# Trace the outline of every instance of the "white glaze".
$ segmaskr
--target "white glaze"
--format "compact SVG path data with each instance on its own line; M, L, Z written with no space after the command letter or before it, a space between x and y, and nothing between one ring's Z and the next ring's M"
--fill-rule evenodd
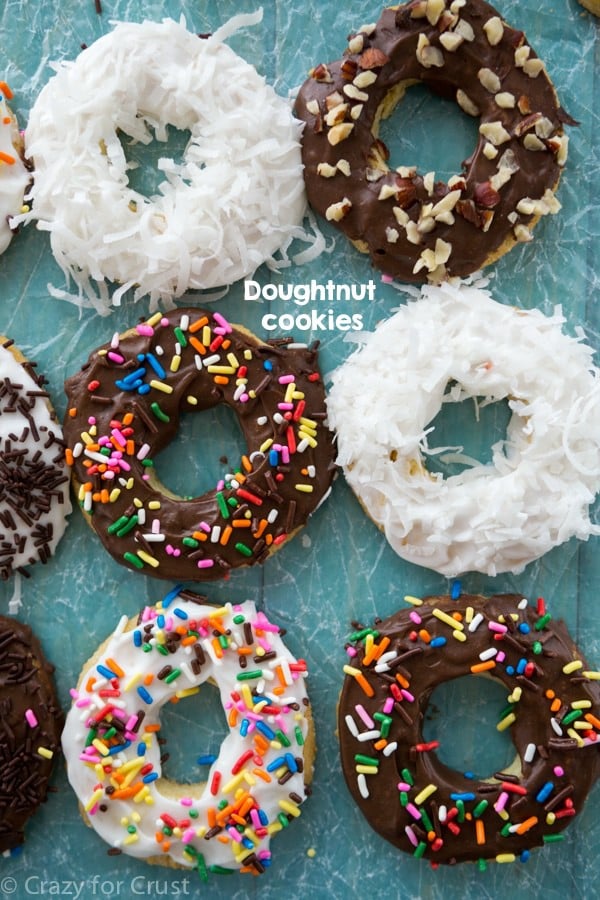
M338 434L339 460L347 479L374 522L383 529L390 544L402 558L452 577L471 570L493 574L505 571L520 572L526 564L573 536L584 539L600 530L590 522L589 507L600 487L600 378L589 347L561 332L564 320L558 308L552 317L503 305L475 286L424 287L421 298L410 302L363 339L365 343L333 375L333 385L328 398L329 424ZM437 451L430 444L430 424L444 403L471 397L495 401L506 398L512 413L505 440L494 445L491 465L478 464L446 479L425 469L423 456ZM446 394L450 382L456 382L450 395Z
M24 193L30 179L30 175L25 166L18 147L19 141L18 127L15 119L7 104L4 96L0 92L0 151L15 162L0 160L0 254L6 250L14 234L8 224L8 218L19 214L22 210Z
M195 810L198 814L183 831L182 838L172 836L168 856L179 865L193 868L196 860L184 852L187 845L203 855L205 866L216 865L236 870L250 852L268 859L271 834L283 827L277 817L286 811L286 803L293 809L290 819L299 814L298 804L288 797L292 791L304 799L304 774L297 770L283 785L277 784L285 766L268 774L269 765L286 753L304 759L304 740L309 730L303 672L288 669L297 663L279 636L277 628L250 602L220 608L183 600L174 589L162 603L144 610L142 624L156 622L148 653L134 644L134 631L123 631L127 621L125 616L93 665L84 671L67 717L62 742L70 781L95 830L108 844L136 857L155 857L163 852L155 837L160 816L166 814L179 822ZM180 787L192 801L190 806L164 792L157 735L144 734L145 726L159 723L161 707L180 691L195 688L210 679L217 684L229 728L216 760L211 764L203 791ZM114 703L124 723L142 708L146 714L137 736L148 745L142 763L150 764L159 778L146 785L147 791L133 799L110 799L106 794L90 807L89 803L98 785L109 787L112 779L97 763L80 760L89 730L90 717L107 703ZM206 811L224 799L231 803L240 788L249 791L270 822L263 835L249 824L243 833L254 849L247 848L233 840L223 843L216 837L204 839L207 827ZM212 627L201 628L199 641L207 659L197 675L192 672L193 646L179 646L175 653L162 654L155 649L174 626L201 620L221 613L223 629L231 629L230 646L220 660L214 653ZM291 744L283 747L279 738L269 738L259 766L254 758L247 760L234 780L231 769L246 751L255 749L255 738L262 739L258 723L274 733L280 728ZM108 660L115 660L124 672L119 681L120 697L113 699L102 699L97 692L108 684L97 668ZM146 704L136 690L148 674L156 675L167 663L182 672L171 684L155 678L147 688L154 702ZM244 684L281 709L281 713L250 711L243 693ZM247 655L247 669L240 668L237 648L246 646L242 624L233 622L240 615L253 626L252 655ZM137 762L139 739L133 739L130 746L110 758L114 768ZM254 661L255 652L275 650L276 656L261 666ZM249 681L238 680L236 675L262 669L263 676ZM210 791L216 771L221 774L220 788L215 796ZM229 723L232 705L239 707L235 726ZM270 777L267 783L255 774L257 767ZM127 831L124 821L136 827L134 838ZM248 733L243 737L239 731L247 717ZM157 618L163 612L165 617L164 628ZM93 759L102 759L92 747ZM299 704L299 709L290 709L289 703ZM88 685L89 677L95 677L96 683ZM99 803L107 807L105 812L98 808ZM241 696L236 702L231 693ZM279 666L285 679L282 684Z

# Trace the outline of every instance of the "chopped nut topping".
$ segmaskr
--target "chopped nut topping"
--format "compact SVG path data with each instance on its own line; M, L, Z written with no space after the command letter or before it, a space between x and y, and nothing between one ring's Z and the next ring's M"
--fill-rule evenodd
M310 71L310 74L312 78L319 82L331 83L332 79L331 75L327 66L323 64L320 64Z
M466 4L466 0L453 0L450 6L450 11L455 14L458 14L461 8L463 8Z
M405 227L410 220L407 212L401 208L396 206L392 210L397 221L400 226Z
M435 181L435 172L432 171L427 173L423 176L423 182L426 192L431 196L433 192Z
M354 59L345 58L341 64L340 69L341 74L345 81L349 81L353 80L358 70L358 64Z
M307 102L306 107L308 111L313 115L319 115L319 105L317 99L312 99Z
M365 70L360 72L354 79L353 83L358 89L363 89L369 86L377 80L377 75L371 70Z
M499 120L494 122L482 123L479 128L479 130L482 136L496 146L510 140L510 135Z
M341 159L337 161L336 167L341 173L347 177L349 177L351 173L351 169L349 161L345 159Z
M320 162L317 167L317 174L322 177L329 178L335 176L337 170L337 166L333 166L326 162Z
M386 200L392 197L396 198L396 190L395 186L385 183L381 188L378 196L378 200Z
M528 59L524 62L523 67L524 72L531 78L535 78L545 69L544 63L541 59L537 58Z
M538 138L535 134L529 133L524 136L523 145L528 151L537 152L546 150L546 146L544 142Z
M384 52L377 48L368 48L359 56L358 64L361 69L366 70L383 67L389 60L389 57Z
M364 34L357 34L350 39L348 46L349 51L354 54L359 53L362 51L364 44Z
M325 216L328 221L339 221L345 217L352 207L351 201L345 197L342 201L332 204L326 209Z
M331 127L343 122L349 109L349 104L342 103L337 105L330 110L325 117L325 121L328 126Z
M376 28L376 23L370 23L361 26L358 30L358 33L363 34L367 36L371 36L375 32Z
M364 104L357 104L352 107L350 113L351 118L356 121L360 116L364 108Z
M421 218L420 218L417 224L417 229L420 234L425 234L431 232L435 227L436 223L434 218L430 216L426 216Z
M396 243L398 240L400 235L397 229L390 227L386 227L386 238L389 243Z
M456 93L456 100L461 109L469 115L477 118L480 114L480 110L476 105L460 87Z
M523 224L519 224L514 227L513 232L516 239L520 243L524 243L529 242L533 240L533 233L528 227Z
M491 93L496 93L500 91L501 85L500 78L490 68L481 68L478 72L478 79L484 88Z
M418 273L421 269L425 268L431 273L439 267L444 265L450 257L453 245L438 238L435 245L435 249L427 248L422 252L413 269L414 274Z
M428 39L424 33L420 33L416 53L417 61L425 68L437 67L440 68L444 66L444 58L440 49L431 45Z
M557 162L559 166L564 166L567 160L569 139L566 134L560 136L558 135L554 136L549 142L549 146L552 151L554 151L554 147L558 145L557 156Z
M521 136L535 127L536 123L542 118L542 114L540 112L536 112L529 115L522 119L515 127L513 133L517 136Z
M418 245L421 241L421 235L417 227L417 223L413 220L409 220L406 224L406 236L408 241L413 244Z
M427 13L427 0L415 0L410 7L410 17L414 19L420 18L424 18Z
M474 192L474 200L477 205L486 209L491 209L498 205L501 199L499 192L495 189L489 181L487 181L476 185Z
M513 93L507 92L498 92L494 98L496 103L500 108L511 109L515 107L516 103L516 99Z
M486 35L488 42L491 46L496 46L502 39L504 31L504 26L499 16L492 17L483 25L483 29Z
M431 215L438 221L439 217L453 210L461 195L461 190L458 189L451 191L435 204L431 210Z
M521 95L517 103L517 106L522 115L526 115L531 113L531 105L530 98L526 95Z
M496 147L487 140L483 147L483 153L485 157L489 160L494 159L498 155L498 151Z
M381 179L386 173L383 169L372 168L368 167L365 171L365 177L368 182L375 182Z
M348 138L354 127L354 123L344 123L336 124L329 130L327 135L329 143L333 146Z
M338 91L334 91L325 98L325 103L327 110L331 110L336 106L344 102L344 98Z
M529 56L530 52L530 47L524 43L522 46L518 47L514 54L514 58L516 67L521 68L523 67Z
M542 117L535 123L535 132L538 137L544 139L550 138L554 131L554 125L552 121L546 117Z
M368 94L359 90L354 84L346 84L343 89L345 95L350 99L359 101L363 103L368 100Z
M547 189L542 197L537 199L533 199L527 197L520 200L516 207L517 211L523 215L543 216L549 214L555 214L561 209L561 205L551 190Z
M417 191L415 186L411 179L407 179L400 177L396 177L396 189L395 194L398 205L402 208L407 208L414 203L417 198Z
M447 31L440 35L439 41L448 52L455 52L465 40L461 35L452 31Z
M426 16L429 22L432 26L436 25L441 15L445 9L445 0L428 0L426 7Z
M465 41L470 42L474 41L475 35L473 28L469 22L464 19L459 19L454 29L455 32L459 34L463 37Z
M411 179L416 175L417 171L416 166L400 166L396 168L396 172L403 178Z

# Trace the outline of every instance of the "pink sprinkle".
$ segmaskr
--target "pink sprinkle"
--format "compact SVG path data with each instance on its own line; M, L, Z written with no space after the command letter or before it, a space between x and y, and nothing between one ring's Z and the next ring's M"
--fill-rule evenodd
M564 776L564 769L560 766L558 765L554 767L554 773L556 777L560 777Z
M409 814L413 816L417 820L421 819L421 814L418 810L413 803L408 803L405 808Z
M136 324L136 330L140 335L144 336L148 336L150 337L154 335L154 329L150 326L146 324Z
M197 567L201 569L209 568L213 566L215 562L211 559L200 559L202 560L198 560Z
M249 399L249 395L246 393L242 393L239 398L239 402L243 403L247 403Z
M111 350L112 351L108 351L107 356L111 361L120 364L124 363L125 361L124 357L118 354Z
M226 333L232 333L232 328L228 321L221 313L215 312L213 315L213 319L224 329Z
M75 689L73 688L69 690L69 692L70 696L74 699L77 699L79 695L78 691Z
M242 839L242 835L235 828L231 827L227 829L227 831L231 838L237 842L237 843L241 843ZM183 836L182 839L183 842Z
M505 634L507 631L507 626L503 625L503 624L491 621L488 625L489 630L501 634Z
M142 460L146 457L150 449L150 446L146 443L144 443L140 448L137 454L137 459Z
M422 623L422 619L416 611L412 610L409 614L409 616L412 622L416 624L420 624Z
M160 323L162 327L168 327L170 324L169 319L166 317L162 317Z
M496 655L495 659L497 663L502 663L506 660L506 655L504 651L499 651Z
M189 843L195 836L195 828L189 828L184 831L181 837L182 844ZM240 837L241 840L241 834Z
M494 808L496 812L501 812L504 808L509 797L508 792L502 791L500 794L495 804L494 803Z
M385 702L384 704L383 711L386 715L388 714L393 710L395 701L393 697L389 697Z
M413 846L418 847L419 841L413 830L412 826L408 825L405 828L405 832L410 842ZM386 278L384 275L381 279Z
M283 446L282 449L281 453L282 457L282 463L285 465L289 464L290 460L290 452L288 446Z
M295 376L291 374L287 375L283 375L278 378L279 383L282 384L286 384L293 383L295 379Z
M127 442L126 438L122 434L120 430L116 428L111 430L111 434L120 446L125 447Z
M381 279L382 283L389 284L393 283L394 279L392 276L385 274L381 274Z
M414 695L405 689L401 688L401 693L404 698L405 699L409 702L414 702Z
M30 727L34 727L38 725L38 721L33 710L29 708L25 712L25 718Z
M77 708L84 708L90 705L91 701L89 698L83 698L78 700L75 704Z
M368 728L372 729L375 724L373 720L365 709L361 704L357 704L355 708L357 713Z
M88 419L88 425L90 425L91 426L96 424L96 419L94 416L90 416Z
M199 523L198 528L206 533L210 533L211 531L211 527L205 522L203 521Z
M350 646L348 646L346 650L346 652L348 656L353 658L357 656L358 655L357 651L354 647Z
M285 403L281 402L283 403L278 403L277 406L279 410L287 411L291 411L294 409L294 405L291 403Z
M225 483L223 479L221 479L217 482L216 489L217 491L221 491L225 488Z
M411 790L411 785L405 782L399 782L397 785L397 790L401 792L407 792Z

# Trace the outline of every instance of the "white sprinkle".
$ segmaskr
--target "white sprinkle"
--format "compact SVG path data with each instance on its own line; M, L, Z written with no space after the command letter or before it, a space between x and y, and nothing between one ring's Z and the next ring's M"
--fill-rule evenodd
M475 632L484 619L483 614L477 613L474 617L468 628L471 633Z
M357 777L357 783L358 789L360 794L363 799L368 799L369 793L365 775L361 772Z
M535 756L536 751L536 747L534 743L529 743L526 748L524 755L524 761L528 763L532 762Z

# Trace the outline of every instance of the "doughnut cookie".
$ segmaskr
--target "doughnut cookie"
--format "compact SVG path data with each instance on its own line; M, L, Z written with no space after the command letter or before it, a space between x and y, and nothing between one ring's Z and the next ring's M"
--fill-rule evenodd
M45 800L55 755L59 750L63 716L56 695L52 675L54 668L46 660L38 640L29 627L12 618L1 616L0 624L0 852L9 851L24 842L24 828L29 818Z
M329 492L335 469L333 439L325 424L325 400L315 351L303 345L267 344L217 313L191 308L155 315L93 353L81 372L67 379L65 386L69 407L64 424L67 452L81 507L112 557L130 569L173 580L213 580L224 577L231 569L263 562L302 526ZM182 412L198 412L219 404L225 404L236 413L247 444L247 453L206 495L185 499L172 495L159 481L160 464L154 457L174 438Z
M494 575L504 571L519 572L530 562L574 536L584 540L600 531L590 520L590 507L600 487L600 380L590 347L561 331L565 322L559 309L551 316L499 304L480 287L447 285L423 287L420 298L410 302L363 339L365 343L334 372L327 402L329 421L337 436L339 464L363 507L401 558L451 577L472 570ZM504 400L511 413L505 437L492 446L489 464L470 459L463 471L447 477L427 469L426 458L457 447L438 448L432 423L443 404L467 400L477 405Z
M579 0L580 4L595 15L600 17L600 0Z
M6 102L13 98L13 94L6 82L0 81L0 253L4 252L12 239L13 231L9 222L12 217L22 213L24 194L31 177L23 158L23 141L15 116Z
M567 139L562 126L571 121L563 111L544 66L521 32L507 25L493 7L482 0L415 0L383 10L380 20L351 33L342 60L314 66L299 93L295 113L306 123L303 135L304 174L309 202L314 209L340 229L383 272L404 282L438 282L450 276L465 276L496 260L517 243L532 240L532 229L540 217L561 209L554 194L567 156ZM378 137L380 120L390 115L410 85L421 81L435 93L455 101L466 114L479 119L479 137L472 155L447 183L437 180L434 172L420 173L418 158L392 169L388 149Z
M359 627L350 639L348 664L339 707L340 752L345 779L351 793L371 827L402 851L435 864L477 861L483 869L487 860L507 862L528 860L530 848L561 841L563 831L581 809L599 773L600 701L600 672L594 671L574 644L564 623L554 620L541 599L533 606L519 595L464 596L407 597L410 607L370 627ZM486 675L501 683L507 690L507 706L500 714L497 729L509 733L516 750L515 762L505 771L467 776L446 766L438 756L439 742L424 740L423 725L432 691L443 682L466 675Z
M66 517L71 511L68 470L64 460L64 446L61 429L44 386L45 380L9 339L0 335L0 578L6 580L16 572L25 573L24 568L36 562L46 563L53 553L66 527Z
M204 880L208 874L238 870L260 875L271 864L271 837L298 818L312 772L315 747L311 714L305 688L306 662L294 658L281 639L280 629L250 602L219 607L206 604L206 598L176 588L154 607L146 607L136 620L122 619L113 635L103 644L83 670L67 719L62 741L68 775L88 822L111 847L151 862L196 869ZM160 709L168 702L182 701L208 682L217 685L229 731L219 749L201 761L210 767L202 784L190 773L190 784L175 783L162 776L160 737Z
M237 29L235 19L202 40L180 23L165 18L161 23L121 23L82 52L73 62L62 63L33 105L26 132L27 151L35 166L31 213L24 220L36 220L40 229L49 232L53 255L87 301L104 312L132 287L135 299L147 294L167 302L189 290L228 285L250 274L297 236L306 206L300 151L300 125L293 117L288 102L278 96L254 68L221 42ZM181 163L166 157L158 162L164 177L155 196L146 196L129 186L126 144L167 140L169 127L191 133ZM240 17L238 25L253 24L261 19L261 15ZM122 286L110 296L108 282L118 282Z

